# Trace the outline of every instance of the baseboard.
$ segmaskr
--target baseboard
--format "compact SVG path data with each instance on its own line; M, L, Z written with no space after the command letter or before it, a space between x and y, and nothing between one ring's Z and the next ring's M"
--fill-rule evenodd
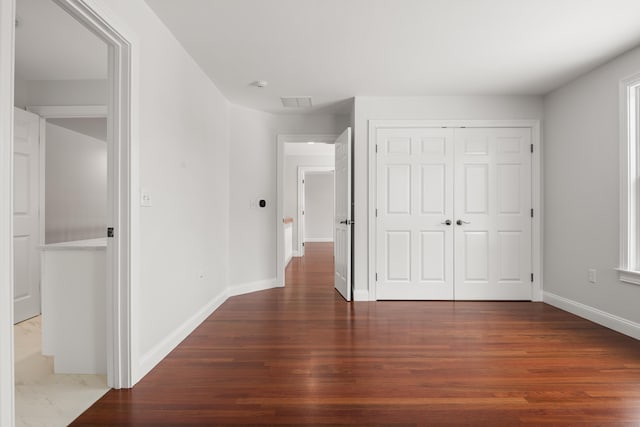
M277 287L281 287L283 285L278 284L276 278L271 278L273 279L269 279L246 283L228 286L228 297L240 295L252 292L260 291L270 289Z
M292 257L299 257L300 255L299 256L299 251L297 250L293 250L292 253Z
M581 303L559 296L549 292L544 292L544 302L551 305L594 322L623 334L640 340L640 324L609 313Z
M355 289L353 292L353 297L354 301L369 301L369 293L367 290L359 289Z
M312 238L306 237L305 239L305 243L322 243L333 242L333 237L317 238Z
M223 291L221 294L211 300L201 309L181 325L157 345L140 357L139 372L138 378L134 383L141 379L148 373L173 350L209 316L226 301L228 296L227 291Z
M289 264L291 261L293 257L293 255L285 259L285 264L284 262L285 268L289 265Z

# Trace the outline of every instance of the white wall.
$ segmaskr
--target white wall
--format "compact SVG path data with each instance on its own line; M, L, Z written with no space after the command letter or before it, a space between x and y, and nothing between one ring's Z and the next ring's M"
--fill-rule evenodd
M320 115L274 115L234 105L231 110L231 147L230 170L231 189L230 208L230 281L232 286L248 286L274 283L276 276L276 255L277 251L276 230L276 174L277 134L340 134L348 125L348 116ZM251 206L259 198L267 199L267 208L260 208Z
M106 142L48 123L46 128L45 193L45 243L51 243L105 237L107 224L107 149Z
M299 244L298 233L298 219L297 215L298 195L298 168L301 166L334 166L335 162L335 156L315 155L286 155L283 177L284 185L284 216L294 218L292 230L293 238L293 246L295 251Z
M135 181L151 195L152 207L140 208L140 277L133 290L134 380L138 379L150 369L188 333L209 312L225 297L228 282L229 214L229 104L216 87L144 2L127 0L93 0L99 7L112 12L114 25L126 27L127 32L136 31L133 39L135 132L140 172ZM139 197L139 188L134 188L132 197L136 202Z
M108 89L107 80L61 80L51 81L21 80L20 76L16 76L15 96L14 103L16 107L23 108L30 106L73 105L107 105Z
M526 119L541 119L543 115L542 110L542 98L537 96L427 96L423 97L355 97L354 162L354 262L354 297L358 300L368 299L368 286L371 279L368 275L368 172L368 120L380 119L453 120L462 119L473 120Z
M623 55L547 95L544 100L545 113L544 140L544 214L544 286L546 292L640 324L640 313L637 302L640 298L640 287L620 282L614 269L619 263L619 128L620 118L618 90L620 79L640 71L640 48ZM597 270L597 284L588 284L587 271L590 267ZM544 300L550 300L547 293Z
M305 242L324 241L333 241L334 225L334 172L322 173L305 173L305 234L304 232Z

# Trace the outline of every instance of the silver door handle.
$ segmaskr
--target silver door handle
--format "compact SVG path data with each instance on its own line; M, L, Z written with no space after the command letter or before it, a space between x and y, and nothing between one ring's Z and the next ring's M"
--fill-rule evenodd
M448 219L443 222L440 223L443 225L445 225L450 226L452 223L453 222L449 219Z
M460 226L464 224L470 224L470 222L459 219L456 222L456 224Z

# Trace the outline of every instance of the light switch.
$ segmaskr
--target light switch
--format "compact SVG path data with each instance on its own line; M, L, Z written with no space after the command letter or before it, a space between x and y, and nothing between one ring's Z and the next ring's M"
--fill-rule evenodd
M140 194L140 206L145 207L150 207L152 206L151 197L149 192L143 189L141 189Z

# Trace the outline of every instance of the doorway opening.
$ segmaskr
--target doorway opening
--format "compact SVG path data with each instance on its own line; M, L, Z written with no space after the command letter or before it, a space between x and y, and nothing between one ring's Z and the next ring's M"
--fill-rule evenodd
M116 388L132 386L131 364L130 303L131 254L135 252L136 244L131 238L130 230L137 217L131 209L130 191L132 170L130 137L131 133L131 65L130 44L122 34L110 25L110 12L102 10L97 11L84 3L71 0L55 0L36 2L21 0L8 0L0 9L1 27L0 68L3 84L0 90L6 96L0 108L0 126L5 147L1 151L2 174L3 190L2 207L2 234L10 244L5 246L7 256L0 257L0 269L9 273L1 275L0 286L2 294L3 313L0 338L5 350L0 358L0 369L3 379L0 389L0 423L15 424L15 365L13 326L14 284L25 271L36 270L40 264L37 255L17 272L13 262L17 244L14 240L15 213L11 199L23 197L21 208L39 202L30 194L25 199L23 189L32 189L31 183L41 179L30 172L40 170L28 163L24 157L17 161L14 140L25 136L14 123L25 115L36 118L38 128L46 128L46 122L34 114L23 110L14 111L15 106L57 104L50 99L64 92L72 97L78 95L76 91L63 88L66 80L77 80L90 85L94 79L83 79L77 74L66 77L38 75L45 72L62 73L68 64L63 55L56 55L48 46L49 41L62 37L64 46L74 48L93 37L105 45L102 55L105 95L102 107L106 113L106 156L108 160L106 186L106 222L113 238L107 239L103 264L104 294L101 300L101 308L104 312L103 330L105 367L108 386ZM36 65L22 60L23 42L30 39L19 32L33 30L47 33L47 37L30 41L36 52ZM34 302L29 313L20 317L29 317L39 311L41 302L36 294L40 289L40 281L35 274ZM44 215L39 215L32 226L39 233L35 247L44 242ZM14 171L29 177L29 185L17 189ZM24 3L29 7L48 7L51 13L31 13L24 8ZM45 59L56 60L58 67L37 66ZM60 86L55 90L40 90L51 81ZM54 15L73 22L56 26ZM89 32L81 37L73 36L78 27ZM30 94L41 96L44 101L32 102ZM90 67L79 67L74 71L86 72ZM70 101L71 105L87 105L81 101ZM33 70L33 75L24 77L28 69ZM39 164L45 158L37 153ZM20 241L24 247L31 238ZM101 227L105 238L107 234L106 227ZM39 185L34 183L33 188L39 189Z

